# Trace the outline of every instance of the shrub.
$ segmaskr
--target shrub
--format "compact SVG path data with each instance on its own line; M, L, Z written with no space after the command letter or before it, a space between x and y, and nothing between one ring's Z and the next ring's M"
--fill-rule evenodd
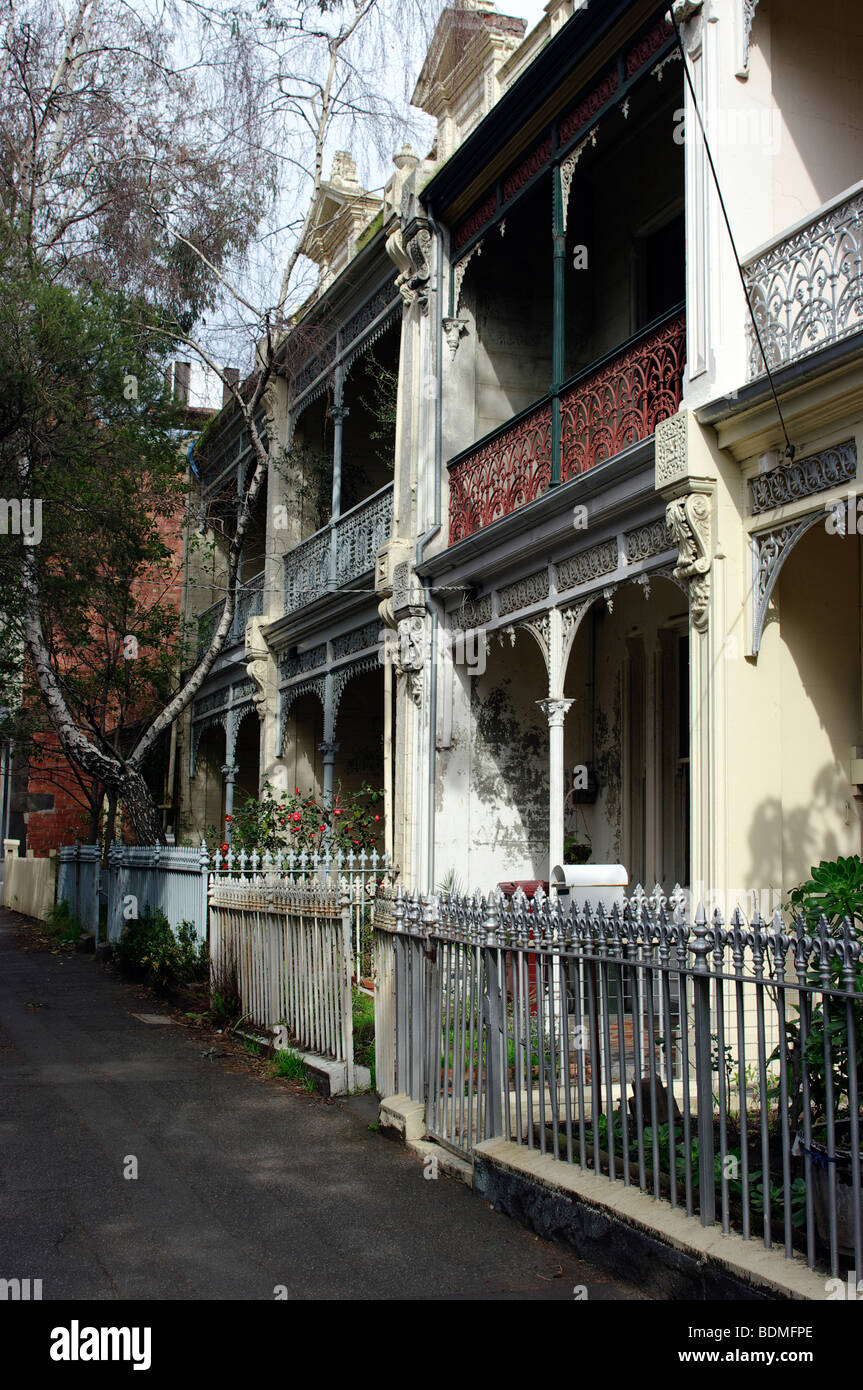
M65 900L61 900L50 909L45 920L45 928L48 935L61 945L74 945L85 930L83 925L77 917L71 911L68 904Z
M116 949L116 956L122 971L136 978L143 979L159 989L205 977L207 972L207 954L205 945L199 949L193 924L183 920L175 933L162 911L148 906L138 918L128 921Z
M234 850L276 851L282 849L314 851L328 843L331 849L347 853L379 848L383 829L383 793L364 782L359 792L345 795L339 786L334 793L332 806L327 806L311 793L301 794L298 787L293 794L276 795L269 783L264 783L260 798L249 798L233 815L231 822L231 843ZM213 827L207 827L207 843L220 839Z

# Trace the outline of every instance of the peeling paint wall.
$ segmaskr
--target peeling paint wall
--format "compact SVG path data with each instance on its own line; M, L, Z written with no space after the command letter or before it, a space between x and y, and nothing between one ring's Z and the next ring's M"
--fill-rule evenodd
M451 746L438 752L436 859L438 881L454 872L464 888L487 890L504 879L545 877L548 855L548 732L545 716L535 703L547 696L547 678L543 658L532 636L518 632L514 648L506 638L503 648L492 642L484 675L472 679L457 668L453 684L453 721Z

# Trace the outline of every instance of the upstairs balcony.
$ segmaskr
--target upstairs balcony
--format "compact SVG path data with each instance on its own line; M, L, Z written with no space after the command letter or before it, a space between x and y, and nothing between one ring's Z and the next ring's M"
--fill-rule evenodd
M679 308L650 325L593 364L571 377L560 392L561 438L561 482L567 482L651 435L659 422L677 412L681 399L685 356L685 312ZM537 498L548 488L551 478L552 438L552 399L549 394L455 457L449 464L450 498L449 522L450 544L455 544Z
M290 551L284 558L285 614L294 613L329 593L354 585L374 574L377 550L390 538L393 516L393 484L389 483Z
M863 184L820 208L814 216L795 226L744 265L747 288L769 368L776 371L863 330ZM749 329L748 375L750 380L765 374L764 359L753 327Z
M223 653L244 642L246 625L250 618L262 615L263 609L264 571L237 587L237 599L234 617L223 647ZM204 610L198 617L198 660L203 655L212 639L224 609L225 600L223 599Z

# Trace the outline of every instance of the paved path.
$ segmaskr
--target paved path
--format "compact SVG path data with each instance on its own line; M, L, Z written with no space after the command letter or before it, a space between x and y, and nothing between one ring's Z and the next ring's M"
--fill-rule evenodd
M133 1013L153 1013L158 1006L86 956L20 951L14 935L23 920L0 912L0 1278L42 1278L44 1299L273 1299L275 1285L286 1285L290 1299L572 1299L574 1285L587 1285L589 1299L631 1299L640 1295L530 1234L450 1179L425 1180L420 1162L339 1105L269 1083L218 1060L204 1059L201 1038L181 1025L142 1023ZM137 1181L122 1176L129 1155L138 1160Z

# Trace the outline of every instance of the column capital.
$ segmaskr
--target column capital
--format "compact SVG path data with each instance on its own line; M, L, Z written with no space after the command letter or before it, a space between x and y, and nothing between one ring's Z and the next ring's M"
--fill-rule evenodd
M322 753L325 764L334 762L336 755L340 749L340 743L333 741L323 741L318 746L318 751Z
M536 702L543 710L546 715L550 728L562 727L568 711L575 702L573 698L548 698Z
M222 766L221 770L224 780L229 783L233 783L239 771L239 767L234 764L227 764Z

